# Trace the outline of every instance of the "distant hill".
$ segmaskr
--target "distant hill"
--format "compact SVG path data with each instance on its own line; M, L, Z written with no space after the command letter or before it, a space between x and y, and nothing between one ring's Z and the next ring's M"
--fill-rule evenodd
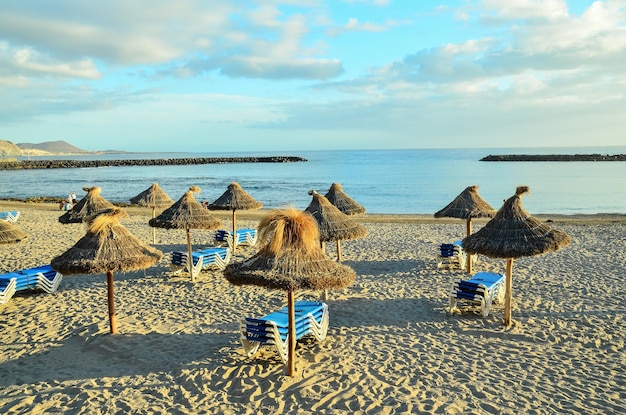
M58 141L52 141L35 144L33 143L16 143L17 147L24 151L25 154L33 154L28 150L44 151L42 152L53 153L78 154L90 153L61 140Z
M5 158L10 157L14 157L23 155L22 150L18 146L13 143L9 141L4 140L0 140L0 157Z

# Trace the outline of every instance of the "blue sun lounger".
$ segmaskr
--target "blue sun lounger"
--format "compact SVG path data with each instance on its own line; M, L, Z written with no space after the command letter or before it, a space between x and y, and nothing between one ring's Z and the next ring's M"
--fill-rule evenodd
M487 272L479 272L467 280L459 280L454 283L449 298L449 310L451 314L456 310L459 302L468 303L472 305L480 305L482 317L487 317L491 310L492 302L501 303L504 297L505 290L504 283L504 275L502 274Z
M229 262L231 257L231 252L229 247L212 247L199 251L192 252L193 269L192 272L194 277L198 275L202 270L214 267L220 270L223 270ZM173 273L178 273L188 268L188 252L183 252L175 251L170 253L170 267Z
M236 240L233 246L233 240L232 231L222 230L217 230L215 233L214 238L217 242L221 242L225 243L232 249L239 245L247 245L252 246L256 244L257 240L257 233L256 229L248 228L243 228L236 231Z
M459 240L452 243L444 243L439 246L439 250L437 254L437 268L446 268L454 266L458 266L463 269L465 265L465 253L462 248L462 242L463 241Z
M246 317L240 321L240 340L247 356L251 357L256 353L261 345L266 345L275 349L285 364L288 358L288 346L287 342L288 330L288 309L286 305L279 310L259 318ZM329 320L327 304L322 302L304 301L295 301L295 310L296 341L306 336L312 336L318 341L323 341L327 335Z
M0 275L0 303L5 303L12 297L15 292L27 290L40 290L49 293L55 292L58 288L62 280L62 273L55 271L49 264L12 272Z
M0 212L0 220L3 220L9 222L15 222L18 220L20 213L19 211L3 211L5 212Z

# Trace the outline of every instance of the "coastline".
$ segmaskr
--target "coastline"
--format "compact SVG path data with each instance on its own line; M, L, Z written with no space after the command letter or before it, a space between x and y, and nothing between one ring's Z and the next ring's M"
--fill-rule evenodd
M306 162L307 160L301 157L291 156L269 156L265 157L197 157L175 158L145 159L113 160L75 160L63 159L10 161L0 162L0 170L54 169L59 168L83 168L106 167L141 166L173 166L207 164L244 163L275 163Z
M456 223L465 223L464 219L448 218L436 218L432 215L426 214L404 214L370 213L366 212L365 214L351 217L351 219L363 223L420 223L424 224L437 223L445 224ZM596 214L532 214L535 218L553 223L563 223L576 224L626 223L626 214L614 213L598 213ZM0 199L0 211L26 209L59 211L58 201L50 202L35 202ZM237 218L249 220L259 220L272 210L263 208L258 210L251 211L237 210ZM114 204L128 211L129 215L142 215L151 214L151 208L139 207L126 204ZM211 210L212 214L220 219L227 220L233 215L231 211ZM472 219L472 223L483 224L490 220L485 218Z
M0 334L0 410L4 413L120 413L193 414L324 413L467 414L622 413L626 412L623 364L626 358L622 328L626 320L623 265L626 255L620 242L626 231L623 215L589 215L579 218L554 218L553 226L572 235L572 244L554 253L514 261L513 327L502 325L503 305L497 303L484 319L478 306L449 314L447 295L454 281L468 275L458 268L437 269L435 256L439 243L458 239L465 231L464 220L434 218L429 215L363 215L367 237L342 242L342 262L355 270L358 279L349 288L328 292L329 333L322 343L306 338L296 344L296 376L286 377L284 365L269 346L250 357L244 355L239 339L239 320L245 316L262 316L283 306L285 292L230 285L218 270L204 270L193 284L187 274L173 275L165 260L145 270L115 274L115 299L120 335L108 334L106 275L67 275L53 294L34 291L17 294L0 307L4 327ZM22 243L0 247L0 267L5 272L36 266L65 251L86 233L84 225L58 223L61 212L53 203L0 202L0 210L21 210L17 224L28 236ZM130 207L122 225L143 241L151 241L150 208ZM157 229L156 248L164 252L186 249L185 231ZM238 227L255 227L265 211L237 211ZM480 257L474 268L481 271L504 272L505 260ZM212 231L190 230L194 248L211 243ZM258 247L241 246L231 260L242 261L254 254ZM319 299L320 292L298 291L296 299ZM214 211L228 227L231 212ZM326 253L335 259L335 244L327 244ZM484 221L476 221L476 231Z

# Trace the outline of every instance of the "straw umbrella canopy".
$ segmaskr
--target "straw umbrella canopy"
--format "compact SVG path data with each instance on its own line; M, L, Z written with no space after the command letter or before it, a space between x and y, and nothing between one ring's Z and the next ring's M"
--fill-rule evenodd
M466 237L472 233L472 225L471 220L474 218L479 218L483 217L492 218L496 215L496 210L480 197L478 193L478 186L469 186L462 192L451 202L445 207L434 214L434 218L448 217L466 219ZM472 272L471 254L467 254L466 269L468 273Z
M122 225L118 223L120 219L128 216L127 212L115 207L100 212L88 219L88 229L86 234L64 253L52 259L51 264L52 268L65 275L78 274L95 274L106 273L107 280L108 306L110 329L111 334L117 334L114 301L113 271L129 271L148 268L162 259L162 253L158 250L143 243Z
M195 278L193 270L192 248L190 234L190 229L202 229L209 230L216 229L221 225L221 221L215 217L194 198L193 193L199 193L201 189L196 186L191 186L187 192L176 202L156 217L149 220L149 226L167 229L185 229L188 249L188 268L194 283Z
M366 209L345 193L341 184L337 183L332 183L332 184L325 196L331 204L338 208L341 212L347 215L354 215L361 214L365 213Z
M551 228L526 212L522 205L521 196L530 191L528 186L521 186L516 189L515 195L508 199L494 217L485 226L475 233L463 239L463 248L470 253L481 254L494 258L507 258L506 273L505 312L504 323L508 326L512 325L511 316L512 278L513 259L528 256L533 256L557 250L571 242L571 237L562 231Z
M322 290L345 288L354 282L356 274L351 268L331 260L319 247L319 231L315 220L309 213L292 209L272 211L259 223L259 241L261 246L257 254L244 261L227 265L223 272L228 281L235 285L253 285L286 291L288 295L289 328L288 339L288 375L293 376L295 369L295 329L294 292L301 289Z
M174 203L173 199L155 182L147 189L130 199L130 203L138 206L151 207L152 209L152 218L155 218L156 214L156 208L162 208L170 206ZM155 243L155 234L156 228L153 227L153 243Z
M5 244L16 243L28 237L19 227L3 220L0 220L0 244Z
M85 187L82 189L88 193L70 210L69 210L59 217L59 222L64 224L85 222L89 218L98 212L103 210L115 208L113 204L100 195L101 189L100 187Z
M212 203L208 205L208 209L213 210L232 210L232 228L233 238L236 239L236 210L256 210L262 208L263 204L255 199L250 195L236 182L232 182L224 193ZM233 244L233 251L237 245Z
M353 220L347 215L343 213L336 207L329 202L327 198L313 190L308 192L312 197L312 201L305 210L313 216L318 224L321 242L336 241L337 245L337 249L338 261L341 261L340 240L347 240L361 238L367 236L367 229L361 224Z

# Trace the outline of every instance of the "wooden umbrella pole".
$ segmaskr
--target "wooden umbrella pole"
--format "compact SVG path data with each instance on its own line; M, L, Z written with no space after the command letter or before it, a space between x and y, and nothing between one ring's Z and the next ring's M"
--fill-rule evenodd
M294 376L295 372L295 350L296 342L295 319L295 308L294 293L291 289L288 293L288 337L288 366L287 370L288 372L288 376Z
M192 248L189 228L186 228L187 245L188 251L188 269L191 275L192 282L195 282L195 274L193 271L193 265Z
M117 327L115 313L114 294L113 271L107 271L107 281L108 303L108 307L110 326L110 334L117 334Z
M238 240L237 241L236 226L236 218L235 209L233 209L232 214L232 234L233 242L232 251L235 252Z
M157 243L156 242L156 227L153 227L153 232L152 230L153 236L153 244ZM157 207L153 206L152 211L152 217L154 220L156 213L156 208Z
M340 262L341 262L341 256L340 241L338 240L336 241L337 255L337 261Z
M513 258L508 258L506 266L505 287L505 301L504 324L510 327L512 323L512 312L511 308L512 296L512 278Z
M472 272L472 254L468 253L466 259L466 271L471 274ZM466 229L466 236L470 236L472 231L472 227L471 218L467 218Z

